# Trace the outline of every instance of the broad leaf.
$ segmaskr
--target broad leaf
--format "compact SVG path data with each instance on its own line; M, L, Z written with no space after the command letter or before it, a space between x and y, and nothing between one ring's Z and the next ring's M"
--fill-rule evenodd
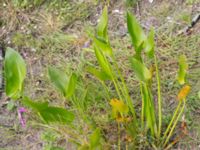
M101 136L100 129L97 128L90 136L89 138L90 140L90 146L91 150L92 150L99 146L100 144L100 140Z
M101 70L98 70L93 67L87 67L86 70L100 80L105 81L106 80L110 80L111 78L111 77Z
M141 45L146 39L145 33L143 31L141 27L137 21L134 15L133 15L129 12L127 12L127 21L128 31L131 37L133 46L134 46L136 51L138 51L138 48L142 46Z
M71 123L74 119L74 114L71 112L70 112L63 108L59 107L56 107L50 106L46 108L47 109L42 110L39 112L41 116L46 123Z
M4 66L5 70L5 74L6 88L6 94L7 96L12 98L13 99L17 99L21 96L23 88L23 84L26 74L26 66L25 62L18 52L14 50L11 48L7 48L6 51Z
M64 108L51 106L50 105L49 107L47 102L38 103L40 102L34 102L30 100L30 99L26 97L23 101L24 105L25 105L31 108L38 113L41 118L47 123L62 123L60 124L71 123L74 119L74 114L71 112L70 112Z
M76 74L74 73L72 73L71 77L70 77L67 89L66 93L66 97L68 97L68 98L72 96L74 93L76 86L77 78L78 78Z
M108 11L106 5L103 10L102 14L100 18L100 20L97 27L97 36L101 37L102 38L108 42L107 28L108 24Z
M67 75L59 70L52 67L48 67L50 68L48 70L50 79L58 90L66 97L67 95L67 88L68 82Z
M188 67L187 60L185 55L181 55L179 58L179 66L178 77L177 78L179 83L182 85L185 83L185 78L187 73Z
M154 45L155 47L154 42L154 31L152 27L147 38L144 45L145 49L145 53L147 53L147 54L151 59L153 57L154 53Z
M151 74L150 72L145 65L135 58L133 56L130 60L132 65L132 67L135 73L137 78L141 81L146 82L150 79L151 79Z

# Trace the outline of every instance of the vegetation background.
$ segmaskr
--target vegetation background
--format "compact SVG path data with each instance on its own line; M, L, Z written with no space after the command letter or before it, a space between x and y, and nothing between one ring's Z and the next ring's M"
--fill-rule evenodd
M0 0L0 42L1 46L9 46L19 51L26 61L28 70L28 76L26 79L26 92L34 99L47 100L54 104L59 105L62 101L59 99L63 99L52 87L47 77L48 76L47 67L53 65L68 72L79 67L81 72L83 48L89 47L91 42L87 33L93 33L99 17L106 2L94 0ZM169 115L174 109L175 101L178 91L176 80L176 72L178 67L177 60L179 55L184 54L187 56L189 64L189 72L188 79L190 82L192 89L191 93L188 98L186 110L184 114L188 131L188 135L181 140L176 147L178 149L200 149L200 128L199 124L200 120L200 60L200 21L187 32L183 29L191 25L193 18L200 13L200 0L155 0L151 3L147 0L110 0L109 13L109 34L111 39L111 43L116 54L119 65L127 66L123 70L130 90L139 88L134 79L127 63L127 50L132 50L127 31L125 17L127 9L131 10L137 17L145 31L149 30L152 25L155 29L156 39L156 53L158 57L161 76L162 89L164 100L164 109L165 116L164 121L168 121ZM57 145L74 149L73 145L69 144L60 136L50 131L35 127L33 122L26 128L21 128L17 115L16 109L21 105L17 102L14 102L5 97L1 89L0 112L0 149L47 149L52 145L57 146ZM95 116L100 113L105 114L105 110L111 107L102 100L104 92L98 92L102 89L94 84L89 87L94 89L94 94L98 94L98 99L89 102L95 107L88 110L88 113ZM115 141L114 130L112 124L104 125L108 122L103 114L102 117L96 118L97 122L99 120L106 122L102 126L105 130L109 132L108 136L111 143ZM139 94L133 91L132 95L139 96ZM27 116L30 121L34 116ZM91 60L94 59L89 56L87 58Z

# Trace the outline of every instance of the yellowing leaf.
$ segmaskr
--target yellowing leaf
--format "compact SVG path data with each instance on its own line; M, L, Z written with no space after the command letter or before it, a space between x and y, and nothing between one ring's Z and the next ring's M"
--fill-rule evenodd
M125 105L123 101L116 99L111 99L110 104L112 107L112 114L114 118L117 118L119 113L120 115L123 114L127 114L129 110L127 105L126 104Z
M117 116L116 121L119 123L130 122L132 119L129 117L127 117Z
M189 93L191 89L192 88L188 85L186 85L179 91L178 96L178 100L182 100L186 98L186 97Z

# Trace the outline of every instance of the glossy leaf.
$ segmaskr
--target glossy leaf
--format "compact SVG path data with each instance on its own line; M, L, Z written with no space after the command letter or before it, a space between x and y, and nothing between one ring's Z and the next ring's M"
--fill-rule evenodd
M93 67L87 67L86 70L97 78L102 81L109 80L111 79L111 77L101 70L98 70Z
M100 18L100 20L97 26L97 36L102 38L108 42L107 28L108 24L108 11L106 5L103 10L102 14Z
M48 70L50 79L58 90L65 96L67 96L67 88L68 82L67 75L59 70L55 68L51 67L50 66Z
M146 82L150 79L151 79L151 74L150 72L145 65L135 58L133 56L130 60L132 65L132 67L135 73L137 78L141 81Z
M145 33L143 31L141 27L137 21L134 15L133 15L129 12L127 12L127 21L128 31L131 37L133 46L134 46L136 51L138 51L139 46L141 49L141 45L146 39Z
M182 85L185 83L185 78L187 73L188 67L187 60L185 55L181 55L179 58L179 66L178 77L177 78L179 83Z
M147 38L144 45L145 49L145 53L147 53L147 54L151 59L153 57L154 53L154 45L155 47L154 40L154 31L152 27Z
M90 146L91 150L92 150L99 146L100 144L100 140L101 136L100 129L97 128L90 136L89 138L90 140Z
M74 119L74 114L71 112L70 112L64 108L51 106L50 105L49 107L47 102L41 102L43 103L31 101L29 98L24 98L23 102L24 104L25 105L31 108L36 111L39 115L45 122L46 123L62 123L60 124L71 123Z
M26 74L26 66L25 62L18 52L14 50L11 48L7 48L6 51L4 66L5 70L5 74L6 88L6 94L7 96L12 98L13 99L17 99L21 96L23 88L23 84Z

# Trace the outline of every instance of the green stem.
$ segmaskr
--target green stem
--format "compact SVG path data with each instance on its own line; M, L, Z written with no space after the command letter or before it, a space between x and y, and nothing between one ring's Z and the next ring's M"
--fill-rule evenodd
M151 113L151 117L152 125L154 133L154 135L157 135L157 127L155 115L154 102L153 103L151 92L148 86L149 85L145 85L147 86L148 95L149 99L149 105L147 105L151 108L149 108Z
M177 123L183 112L185 107L185 98L183 101L183 105L181 110L176 120L175 119L174 125L173 125L169 134L164 144L164 148L165 146L168 142L170 138L171 137L174 130L177 124Z
M140 90L142 98L142 105L141 116L141 120L142 128L144 128L144 110L145 112L144 105L145 107L144 98L142 86L142 82L140 82Z
M120 91L114 77L112 73L112 80L114 84L115 88L120 99L121 100L123 100L122 95L121 97Z
M170 122L164 134L163 139L165 139L170 129L175 118L176 117L181 105L181 101L179 101L179 103L176 109Z
M129 91L126 84L124 79L119 68L114 55L112 55L112 58L116 69L122 82L123 88L121 88L121 90L123 94L126 99L126 101L128 105L131 110L132 115L133 113L133 118L136 123L137 121L134 107L132 103L131 98L129 94Z
M162 104L161 93L160 78L158 66L157 59L155 55L154 54L154 59L156 70L156 74L157 84L157 88L158 102L158 114L159 118L157 119L159 119L158 126L158 139L160 137L162 125Z
M111 99L108 87L106 85L103 81L100 81L103 86L105 89L108 96L109 101Z

